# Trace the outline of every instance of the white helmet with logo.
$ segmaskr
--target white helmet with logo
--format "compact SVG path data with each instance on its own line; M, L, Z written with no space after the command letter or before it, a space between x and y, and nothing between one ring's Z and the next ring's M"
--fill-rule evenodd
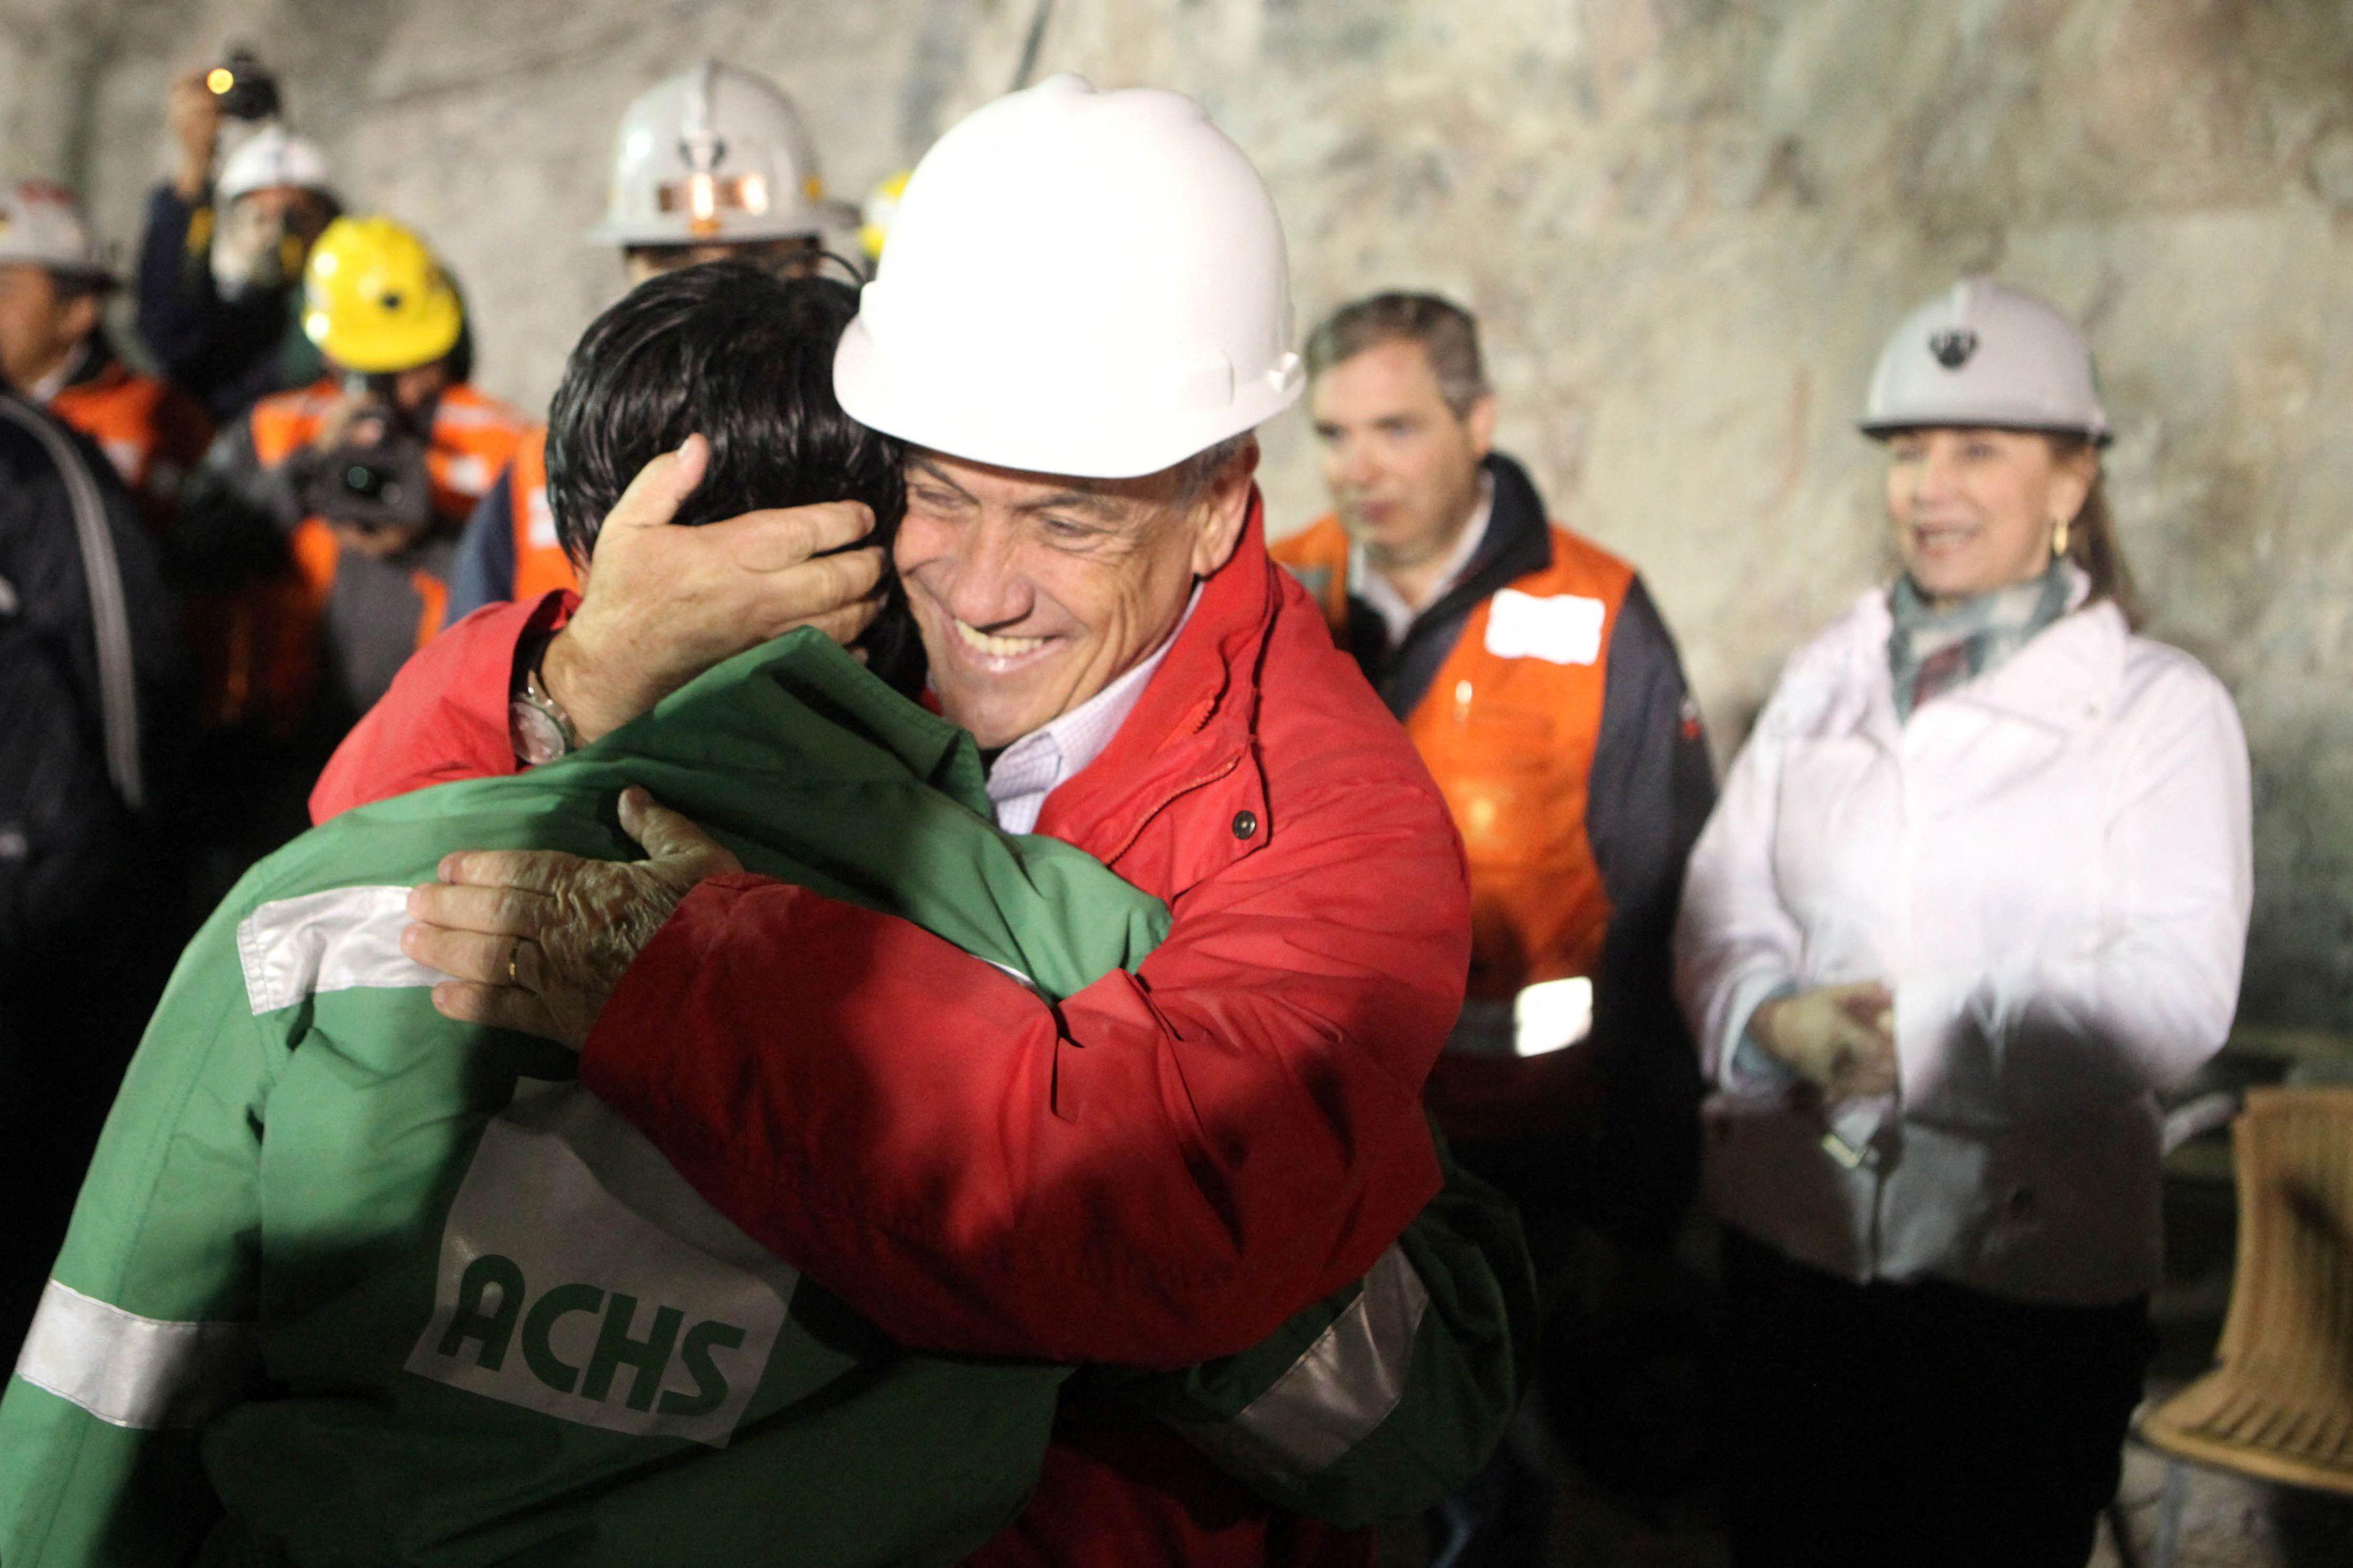
M835 358L835 392L852 417L925 448L1025 471L1111 479L1155 472L1259 425L1297 399L1304 378L1293 341L1283 235L1271 195L1249 160L1190 98L1160 89L1101 90L1067 73L989 103L948 131L919 163L900 199L877 279L868 285Z
M47 181L28 180L0 189L0 264L19 263L34 265L53 272L112 282L117 279L112 259L106 247L99 242L70 191Z
M712 60L657 83L629 105L619 126L607 216L591 237L624 247L682 246L796 238L858 226L857 209L849 204L827 199L813 145L794 105L765 79Z
M327 159L315 143L271 123L245 138L226 160L216 181L216 199L224 205L256 191L276 188L296 188L331 195Z
M1862 429L1873 437L1921 426L1985 426L2071 433L2103 444L2112 436L2108 416L2100 399L2089 345L2073 323L2054 306L2037 297L1982 277L1967 279L1907 317L1883 349L1872 381Z

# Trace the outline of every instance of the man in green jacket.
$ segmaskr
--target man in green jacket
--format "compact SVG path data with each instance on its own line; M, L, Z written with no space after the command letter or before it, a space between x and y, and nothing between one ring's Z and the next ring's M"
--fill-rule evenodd
M970 738L901 698L826 638L807 630L739 656L596 746L523 775L449 784L344 815L268 859L243 880L185 954L117 1104L42 1310L0 1409L0 1562L89 1563L948 1563L970 1552L1015 1512L1032 1480L1068 1367L908 1353L727 1223L630 1128L575 1084L570 1054L542 1041L448 1022L429 1005L434 974L400 952L406 892L458 846L549 849L619 860L673 853L651 793L712 830L743 867L901 916L1057 998L1142 959L1166 929L1166 910L1069 846L996 830ZM1477 1467L1508 1412L1528 1288L1514 1221L1472 1183L1451 1187L1398 1243L1399 1268L1309 1310L1253 1352L1175 1374L1087 1370L1286 1505L1350 1524L1419 1506ZM851 298L839 286L714 267L649 283L590 330L559 393L552 452L590 462L676 444L678 419L712 437L699 516L849 491L891 521L892 456L832 406L826 368ZM649 342L710 340L715 360L667 412L603 395ZM1408 1337L1381 1365L1349 1364L1370 1313L1405 1300Z

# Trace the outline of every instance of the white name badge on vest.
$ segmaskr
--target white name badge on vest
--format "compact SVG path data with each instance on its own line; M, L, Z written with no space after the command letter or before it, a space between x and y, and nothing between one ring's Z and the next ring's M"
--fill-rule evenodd
M478 497L486 491L495 478L486 459L476 454L458 453L448 457L443 476L447 487L467 496Z
M1485 644L1486 651L1504 658L1538 658L1562 666L1595 664L1599 658L1608 607L1600 600L1580 595L1536 596L1509 588L1498 591L1490 602Z
M560 545L560 538L544 486L534 486L529 491L525 501L528 539L534 547L552 548Z
M760 1247L698 1195L643 1137L578 1085L522 1081L512 1104L486 1128L445 1225L434 1314L405 1364L409 1373L553 1416L622 1433L669 1436L723 1447L744 1414L784 1325L798 1273Z

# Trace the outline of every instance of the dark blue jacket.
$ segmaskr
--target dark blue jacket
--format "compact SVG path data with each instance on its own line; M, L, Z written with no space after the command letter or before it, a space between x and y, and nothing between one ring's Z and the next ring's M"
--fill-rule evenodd
M270 289L233 302L220 297L209 266L210 203L188 203L167 183L153 191L137 267L136 328L163 376L205 402L217 425L227 426L262 396L314 380L321 362L295 323L295 289Z

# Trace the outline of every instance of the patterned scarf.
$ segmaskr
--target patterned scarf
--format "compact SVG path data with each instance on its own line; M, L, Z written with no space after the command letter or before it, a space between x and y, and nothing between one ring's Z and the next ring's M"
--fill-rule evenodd
M1906 721L1920 705L2000 666L2039 633L2062 616L2075 600L2084 574L2063 558L2055 558L2043 574L2026 582L1982 594L1944 609L1932 608L1906 573L1898 578L1891 593L1893 625L1888 647L1898 720Z

